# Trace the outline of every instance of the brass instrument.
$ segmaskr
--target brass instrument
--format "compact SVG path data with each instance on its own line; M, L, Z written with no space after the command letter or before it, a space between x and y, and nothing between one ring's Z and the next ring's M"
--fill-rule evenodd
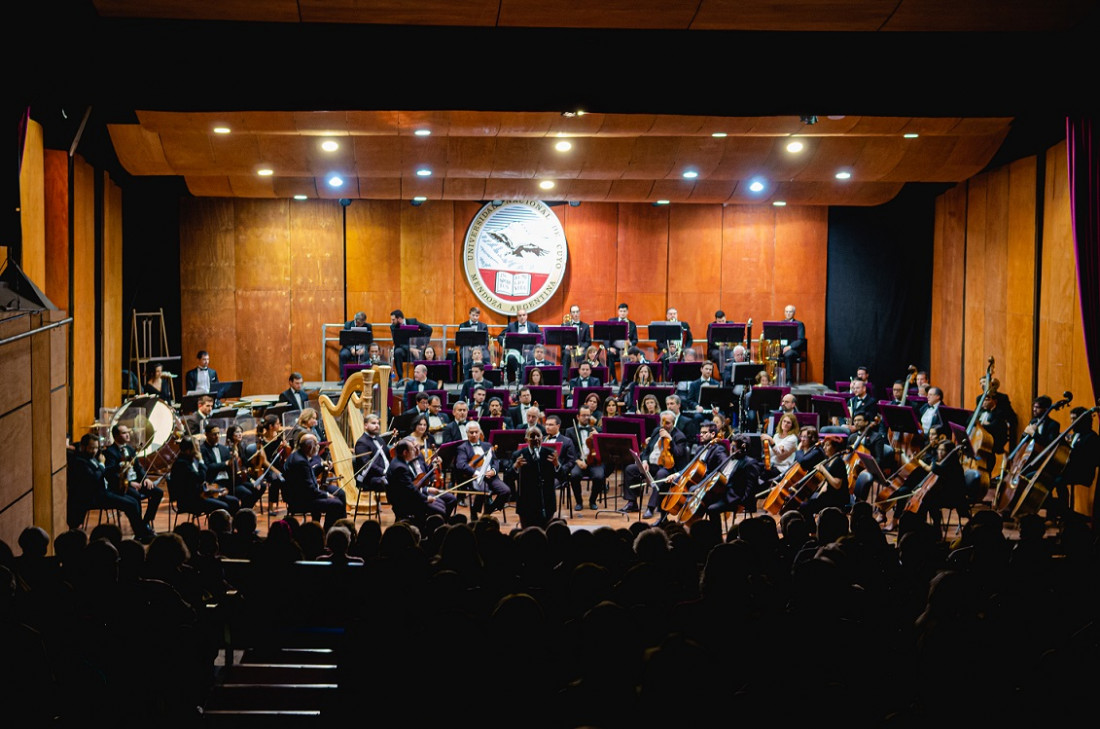
M781 340L771 340L765 339L763 333L761 333L758 350L759 354L767 372L769 380L774 381L776 377L776 369L781 356L782 349Z
M570 362L579 363L585 356L584 347L579 344L573 346L564 348L568 354ZM563 316L562 326L567 326L574 327L575 325L569 313L564 313Z

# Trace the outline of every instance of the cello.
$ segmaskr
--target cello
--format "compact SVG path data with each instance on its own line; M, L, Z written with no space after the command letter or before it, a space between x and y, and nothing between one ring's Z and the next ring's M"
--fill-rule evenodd
M710 454L710 449L716 445L716 441L712 440L703 446L684 470L661 502L660 509L666 513L677 513L681 510L688 495L706 476L706 456Z
M994 509L1006 509L1012 504L1024 470L1035 454L1035 436L1041 427L1051 416L1054 412L1069 404L1073 396L1071 392L1067 391L1063 393L1063 399L1051 405L1035 422L1034 432L1023 436L1017 446L1003 461L1000 478L992 501ZM1005 464L1008 464L1006 476L1006 468Z
M679 522L688 526L698 521L706 514L708 505L715 502L715 498L706 498L709 496L718 497L724 494L727 485L734 472L743 462L744 449L735 447L734 452L714 471L705 477L690 495L679 512L677 517Z
M859 458L857 454L862 453L870 455L870 451L862 444L873 428L877 427L881 420L877 414L874 419L863 429L845 457L845 465L848 477L848 489L850 494L854 492L855 483L862 469Z
M914 489L903 509L908 512L919 514L924 500L938 481L940 475L931 471L924 477L919 485ZM943 458L935 462L938 465L946 462L954 452L969 445L969 441L961 441L954 446L947 452Z
M797 487L809 473L803 462L795 462L772 488L758 495L762 497L766 494L762 509L774 515L779 515L785 505L797 491ZM820 448L824 442L819 440L813 448Z
M1093 413L1100 411L1100 399L1096 406L1083 412L1040 453L1034 460L1036 467L1034 471L1022 478L1026 483L1010 516L1014 520L1026 514L1038 512L1053 488L1054 483L1066 468L1071 450L1067 437L1082 420L1092 417Z

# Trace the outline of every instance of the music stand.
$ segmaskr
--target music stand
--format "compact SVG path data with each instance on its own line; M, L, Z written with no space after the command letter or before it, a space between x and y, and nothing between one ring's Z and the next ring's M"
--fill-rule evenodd
M742 343L745 339L745 333L747 326L745 323L712 323L708 327L707 338L708 336L708 345L712 346L732 343L737 344Z
M654 394L658 400L659 410L665 410L665 399L670 395L675 394L676 388L670 385L653 385L636 388L635 394L635 407L640 409L642 402L647 394Z
M188 415L197 411L197 406L199 401L203 396L208 395L216 398L213 393L203 393L201 394L185 395L181 398L180 405L180 411L182 415Z
M243 386L243 380L228 380L226 381L220 381L216 383L215 401L228 400L240 400L242 396Z
M847 422L850 416L847 406L847 402L841 398L833 396L811 396L811 407L821 418L821 422L827 425L831 425L832 418L836 418L841 422Z
M470 418L478 423L483 433L486 434L495 430L503 430L504 421L504 417L485 416L475 419Z
M542 328L545 338L546 345L557 346L559 349L559 362L565 362L564 353L568 352L568 348L577 346L578 342L578 333L576 328L572 326L547 326Z
M638 451L638 439L633 435L605 433L596 433L593 438L593 446L600 463L605 467L605 478L609 477L612 471L618 472L620 487L622 479L622 471L626 465L634 462L635 455ZM599 513L609 513L622 514L617 510L618 500L618 491L616 491L614 504L616 508L612 511L605 509L597 509L594 516L598 519Z
M361 363L347 363L342 366L341 374L342 376L342 381L346 381L349 376L354 372L369 369L371 369L372 365L368 363L365 364Z
M680 322L654 321L648 325L648 332L650 339L654 340L658 345L658 349L660 349L660 343L673 341L677 342L681 342L683 338L684 330Z
M545 412L550 409L562 407L562 390L560 386L546 385L544 386L527 386L531 393L533 402L537 403L541 411Z
M701 377L701 373L702 361L687 362L669 361L667 364L666 381L675 382L693 381Z
M479 348L486 352L488 351L488 341L489 335L487 330L482 330L470 328L459 328L455 335L455 347L461 350L469 348Z
M730 384L749 386L753 385L758 374L766 369L766 365L762 363L741 362L733 364L731 372Z
M608 320L604 321L595 321L592 325L592 340L603 342L610 346L615 346L613 342L624 342L628 341L628 323L617 320Z
M486 404L494 397L499 398L505 411L511 406L511 396L510 391L504 388L488 388L486 394Z
M566 429L572 426L576 419L577 414L577 410L560 408L552 408L545 411L547 417L554 415L560 419L561 425L560 430L563 434Z
M921 425L914 408L908 405L902 406L887 404L879 404L879 410L888 429L897 433L921 434Z
M643 365L649 366L651 371L656 364L647 362L633 362L624 359L622 363L622 383L628 383L633 382L637 369ZM654 378L658 378L658 373L654 373Z
M763 441L760 433L742 433L747 437L748 441L746 452L748 456L762 463L763 459Z
M612 394L612 387L605 385L594 387L580 387L575 389L572 393L572 406L574 410L578 410L590 393L596 392L600 399L601 406L606 399Z
M722 386L720 387L704 387L700 388L700 396L699 405L707 411L716 405L721 412L732 412L734 404L734 389L731 387Z
M950 407L940 404L939 411L941 418L944 422L962 426L964 433L973 415L973 411L967 409ZM952 428L953 433L955 428Z
M762 337L766 340L778 340L782 343L788 343L797 337L798 329L798 324L783 320L779 321L766 321L762 323L763 333Z
M660 423L660 414L644 414L636 413L623 416L629 418L640 419L643 424L643 432L647 434L651 433L659 427Z
M526 427L519 429L504 430L498 429L490 431L487 439L491 446L495 446L497 458L501 460L509 459L517 450L525 445Z
M542 376L543 385L556 386L560 388L563 384L563 367L558 365L543 366L531 365L525 365L523 379L524 383L529 382L530 376L530 372L534 369L539 369Z
M396 429L398 438L402 438L410 434L412 430L412 423L419 415L415 408L406 411L395 417L389 423L392 429Z
M427 378L441 383L450 382L454 382L454 363L450 360L414 360L413 367L424 365L427 371Z
M486 368L484 371L484 379L489 382L495 387L499 388L503 387L503 369L492 369Z
M608 383L608 368L605 366L595 366L591 368L591 376L594 377L602 383ZM569 379L571 380L579 376L579 366L570 366L569 371Z
M644 442L646 436L645 421L637 417L621 416L604 417L601 423L605 433L612 434L634 435L639 443Z

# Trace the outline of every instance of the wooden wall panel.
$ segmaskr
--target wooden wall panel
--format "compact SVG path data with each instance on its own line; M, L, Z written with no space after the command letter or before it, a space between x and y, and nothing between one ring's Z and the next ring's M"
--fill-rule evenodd
M291 312L292 331L291 350L292 368L302 374L308 382L322 379L321 324L344 322L344 255L342 207L337 203L317 201L296 201L290 208ZM325 356L329 360L327 372L336 372L338 368L338 346L328 347Z
M820 381L822 376L821 364L824 360L826 282L828 241L827 207L783 207L776 211L773 299L773 310L781 318L783 308L789 303L796 305L797 317L805 323L807 342L807 362L804 366L802 376L804 381Z
M181 371L185 372L195 366L195 355L201 349L211 352L211 365L223 379L231 379L237 363L237 322L235 302L235 225L233 201L207 198L183 200L181 212L180 280L181 290ZM177 384L177 395L184 391L185 385L182 381Z
M277 394L286 388L287 377L292 368L291 355L291 317L287 315L292 302L290 290L243 290L237 292L235 303L237 328L242 333L237 343L237 368L222 370L212 361L222 380L242 379L245 394Z
M695 339L705 345L706 323L713 321L713 314L719 307L722 278L722 206L678 205L670 208L669 241L668 306L676 308L680 319L692 325Z
M963 395L959 364L959 354L963 349L963 315L966 248L967 184L957 186L940 196L936 204L933 263L933 292L929 376L932 383L943 390L947 403L959 403Z
M291 255L289 213L290 200L257 200L239 199L234 201L235 232L234 241L234 259L242 264L234 267L235 287L237 291L288 291L291 286ZM282 314L289 318L291 313L285 309Z
M619 248L617 244L619 207L615 205L585 203L577 207L562 206L554 209L563 224L568 242L569 258L566 274L559 291L546 308L547 323L559 324L571 305L580 306L582 321L589 322L613 318L617 313L615 278Z
M27 123L22 162L19 172L19 196L22 243L20 267L31 281L44 291L46 284L45 206L43 131L39 123L30 118Z
M620 204L618 238L620 251L617 258L616 287L620 301L630 305L630 318L640 325L655 320L664 320L667 304L669 206L656 207L643 204Z
M31 498L34 448L7 448L4 466L0 471L0 514L5 515L17 504L26 500L26 512L18 526L14 536L17 537L19 531L33 523L33 510ZM29 395L26 403L18 408L0 416L0 436L6 444L23 443L28 441L32 432L32 409ZM18 549L16 540L3 537L11 546Z
M95 390L95 259L94 170L80 158L75 158L73 169L73 272L72 291L73 341L71 433L75 439L84 434L96 418Z
M996 251L992 251L987 255L987 236L988 198L990 183L990 175L979 175L969 181L966 225L965 260L964 342L960 399L948 400L951 405L965 407L972 406L975 383L985 369L988 355L986 344L986 309L987 291L984 261Z
M454 280L453 271L456 261L456 252L453 244L455 223L453 206L445 204L415 206L407 205L402 208L400 224L400 280L401 304L391 308L400 308L406 316L427 323L437 322L453 308L447 304L454 299ZM388 311L384 321L389 321Z
M402 206L407 204L396 201L358 200L346 209L347 302L346 315L349 320L358 310L364 311L369 322L389 322L389 311L401 306L400 295L400 218Z
M456 323L467 320L469 309L477 305L481 311L481 321L489 325L493 334L497 330L493 327L507 324L508 317L491 311L479 302L466 281L463 258L462 260L466 236L471 223L483 206L475 202L454 202L452 206L454 219L453 234L453 242L455 253L455 260L452 276L455 292L450 321Z
M102 361L101 391L99 401L102 407L118 407L122 402L122 313L122 190L112 182L106 173L102 173L104 186L103 207L103 242L101 252L101 319L99 326Z
M1010 165L1007 243L1005 261L1006 312L1005 317L1005 344L1003 361L997 361L1001 389L1009 395L1019 419L1028 415L1033 394L1033 367L1035 309L1036 183L1036 157L1028 157Z
M69 180L68 154L63 151L45 150L44 155L45 215L45 235L46 267L44 292L58 309L69 310Z
M721 265L721 307L731 322L747 322L750 317L754 319L754 334L759 335L761 321L782 318L782 308L786 304L777 304L773 291L775 258L775 214L773 206L751 206L730 205L723 207L723 243Z

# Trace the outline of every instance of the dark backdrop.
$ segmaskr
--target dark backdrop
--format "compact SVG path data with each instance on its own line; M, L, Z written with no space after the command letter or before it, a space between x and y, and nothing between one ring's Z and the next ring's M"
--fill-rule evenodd
M876 397L883 397L892 381L903 378L910 364L926 370L930 357L930 336L934 199L947 185L907 185L895 200L879 207L832 207L829 215L825 350L825 385L852 377L859 365L868 365Z

